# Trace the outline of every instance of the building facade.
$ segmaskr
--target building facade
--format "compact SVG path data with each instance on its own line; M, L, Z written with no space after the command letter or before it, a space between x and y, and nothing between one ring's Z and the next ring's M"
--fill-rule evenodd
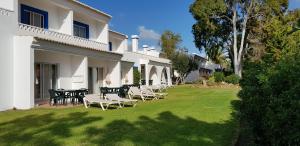
M196 54L192 54L193 59L197 62L198 62L198 69L190 72L185 79L186 82L194 82L199 81L200 77L207 78L213 74L216 70L220 69L220 65L216 64L211 61L210 61L206 58Z
M0 0L0 67L2 67L0 87L0 111L13 108L22 109L28 109L34 107L38 102L49 98L48 89L73 89L88 88L93 93L99 93L99 87L119 87L125 84L133 84L133 67L135 64L134 60L124 59L128 51L127 36L118 32L110 30L108 24L112 17L109 15L75 0Z

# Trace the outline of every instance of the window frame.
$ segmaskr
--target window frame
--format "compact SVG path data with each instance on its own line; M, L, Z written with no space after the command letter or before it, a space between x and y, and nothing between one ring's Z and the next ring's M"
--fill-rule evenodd
M80 37L84 38L89 39L90 35L89 37L89 25L87 24L81 23L83 22L73 21L73 33L75 30L75 25L78 27L85 28L86 32L85 30L85 37L79 36L76 37ZM72 35L76 36L75 33Z
M33 14L37 14L42 16L44 16L40 18L42 18L42 23L40 24L44 26L39 27L41 28L48 29L48 12L43 10L32 7L27 5L21 4L21 23L23 23L29 25L30 25L31 19L32 19L31 16ZM27 15L28 11L30 15L28 19L27 16ZM33 20L34 22L34 17ZM32 26L34 26L33 24ZM36 27L38 27L37 25Z

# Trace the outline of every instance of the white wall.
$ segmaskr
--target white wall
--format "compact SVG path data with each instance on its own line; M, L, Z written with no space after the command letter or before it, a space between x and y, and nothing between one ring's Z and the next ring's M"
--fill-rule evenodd
M194 82L199 80L200 75L199 70L194 70L196 71L191 71L187 76L185 79L185 82Z
M115 52L121 53L123 54L125 50L128 50L128 44L127 40L128 41L126 37L122 35L110 31L109 34L109 42L113 43L112 44L112 51Z
M108 24L103 23L94 19L90 18L84 14L74 13L74 18L72 18L76 21L80 21L78 22L84 23L89 25L89 29L90 39L96 41L101 42L107 44L108 44Z
M43 63L58 64L59 68L58 77L58 88L68 89L72 89L87 88L87 61L86 57L82 56L78 56L67 54L62 54L64 53L46 51L36 50L35 53L35 62L38 63Z
M88 61L87 57L73 56L71 57L72 71L72 89L88 88Z
M0 0L0 8L2 8L13 11L14 9L14 1L16 0Z
M13 73L14 77L13 81L14 87L14 106L18 109L28 109L34 107L34 51L31 47L32 41L33 41L33 37L29 36L15 36L14 39L14 69Z
M17 11L15 12L7 12L8 15L1 15L0 13L0 66L1 70L0 83L0 111L1 111L13 108L13 72L14 74L13 67L13 62L14 38L14 34L16 30L17 24L17 14L16 16ZM14 8L13 4L14 0L1 0L0 3L0 7L7 9L13 10Z
M121 72L122 78L122 84L124 85L129 84L133 84L133 63L127 62L122 62L121 65L121 70L122 74Z
M90 67L99 68L103 68L104 80L103 86L108 87L120 87L121 85L121 65L119 61L115 61L103 60L99 59L89 58L88 62L88 66ZM110 85L108 81L112 82L110 83Z
M49 30L51 30L63 33L70 34L70 30L74 31L71 29L73 22L71 19L71 15L69 12L69 10L64 9L53 4L47 1L41 0L19 0L19 11L20 9L20 4L24 4L35 8L43 10L48 12L48 16ZM19 15L19 22L21 22L21 15ZM69 23L72 22L71 24Z

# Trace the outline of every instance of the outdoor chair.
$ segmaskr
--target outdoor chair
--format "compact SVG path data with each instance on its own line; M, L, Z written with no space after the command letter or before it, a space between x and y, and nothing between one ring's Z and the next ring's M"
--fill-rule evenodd
M128 93L128 94L131 99L135 97L139 97L140 98L144 101L147 99L157 99L155 94L150 94L147 92L145 92L141 90L143 88L139 89L136 87L131 87Z
M130 99L138 98L142 98L141 99L144 103L145 99L143 95L142 94L142 93L138 87L130 87L129 92L128 90L128 95Z
M56 107L58 103L61 102L63 103L64 101L65 100L63 95L61 94L60 94L53 89L50 89L48 90L50 95L50 99L49 103L51 107L53 101L53 105L56 105Z
M98 104L100 105L102 110L104 111L108 109L110 105L119 105L117 106L121 107L121 105L119 101L114 101L110 100L102 99L101 98L99 95L95 94L87 94L89 95L85 95L84 99L83 97L83 103L84 101L85 108L87 108L92 104Z
M104 97L108 100L113 101L117 101L122 104L123 104L123 108L125 104L130 104L134 107L136 106L137 102L137 100L122 98L116 94L106 94L106 97Z
M162 85L155 85L147 87L146 86L142 87L148 89L148 90L160 98L163 98L169 94L164 92L163 93L163 89ZM156 91L158 92L155 92Z
M141 86L141 89L140 87L143 96L145 97L152 98L152 100L159 99L158 94L154 94L156 93L152 91L152 90L145 86Z

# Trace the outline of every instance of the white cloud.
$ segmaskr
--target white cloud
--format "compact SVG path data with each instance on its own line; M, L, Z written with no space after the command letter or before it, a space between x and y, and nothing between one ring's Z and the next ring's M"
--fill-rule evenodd
M152 40L156 41L160 40L161 35L153 30L152 29L148 29L144 27L146 26L139 26L139 27L138 29L140 38L146 40Z

